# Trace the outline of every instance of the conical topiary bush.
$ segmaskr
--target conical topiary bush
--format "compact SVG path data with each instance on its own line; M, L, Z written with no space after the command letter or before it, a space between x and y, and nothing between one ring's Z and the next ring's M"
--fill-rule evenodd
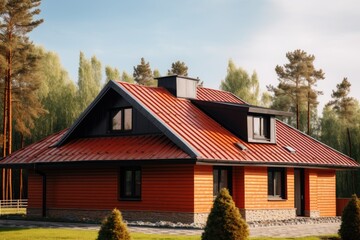
M126 225L123 221L122 216L119 210L115 208L111 213L103 222L99 231L98 235L97 240L130 240L131 238Z
M212 208L207 220L206 226L201 239L204 240L243 240L248 239L249 235L249 230L246 221L242 218L240 213L234 202L227 189L223 188L218 195L215 200Z
M360 201L356 195L357 194L354 194L349 202L345 207L342 214L341 221L341 225L339 230L339 234L342 240L351 240L360 239Z

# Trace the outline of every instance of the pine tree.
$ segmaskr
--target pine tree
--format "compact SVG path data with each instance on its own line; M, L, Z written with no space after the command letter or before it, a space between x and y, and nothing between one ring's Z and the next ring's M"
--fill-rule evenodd
M168 70L168 75L175 75L188 76L188 68L184 62L177 61L173 63L172 62L171 69Z
M98 235L97 240L130 240L131 238L126 225L123 221L122 216L119 210L118 209L114 209L111 213L103 222L99 231Z
M36 63L38 59L33 55L33 46L26 35L43 22L43 19L33 20L40 12L39 6L42 0L9 0L0 2L0 61L3 65L0 68L1 73L0 78L2 83L3 93L3 152L3 158L12 153L13 145L13 127L15 114L21 112L15 119L16 124L15 127L19 130L26 131L31 125L32 120L38 116L43 110L34 96L39 84L32 76ZM13 194L12 191L12 177L11 168L6 171L2 170L2 199L11 199ZM28 111L24 106L29 100L32 101L32 111ZM18 103L13 107L13 102ZM26 120L19 119L20 117Z
M310 134L310 129L311 113L312 109L317 107L317 96L323 93L314 89L318 80L324 79L324 74L320 68L320 70L316 70L313 63L315 59L314 55L309 55L304 51L299 49L292 52L289 52L285 55L290 62L281 66L277 65L275 69L278 76L279 83L277 87L268 86L268 90L273 91L276 98L286 96L285 99L290 100L291 105L291 109L294 109L296 121L296 128L301 129L306 128L301 126L300 122L301 118L301 112L307 111L307 130ZM283 111L288 109L279 109ZM306 105L302 104L306 102Z
M360 201L355 194L352 197L352 198L344 209L342 214L341 221L341 225L339 231L339 236L340 234L342 240L351 240L360 239Z
M249 233L248 225L242 217L227 189L221 189L219 194L216 198L214 202L213 207L208 217L206 225L201 240L243 240L248 239Z
M155 84L155 82L153 78L152 70L151 70L149 62L146 63L144 58L141 58L141 60L140 64L135 67L134 66L134 71L133 75L135 82L136 82L141 85L150 86L156 85Z
M347 121L351 122L354 121L354 116L356 112L356 101L354 98L350 97L349 96L351 85L351 83L346 79L348 78L344 78L341 83L336 85L337 90L333 90L332 96L333 100L326 104L329 106L338 114L338 116Z

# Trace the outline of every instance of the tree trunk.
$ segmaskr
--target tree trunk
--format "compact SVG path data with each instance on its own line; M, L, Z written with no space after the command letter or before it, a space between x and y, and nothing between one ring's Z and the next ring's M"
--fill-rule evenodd
M307 121L308 119L307 124L307 134L310 135L310 116L311 118L310 113L310 94L308 91L308 107L307 112L308 110L307 115Z

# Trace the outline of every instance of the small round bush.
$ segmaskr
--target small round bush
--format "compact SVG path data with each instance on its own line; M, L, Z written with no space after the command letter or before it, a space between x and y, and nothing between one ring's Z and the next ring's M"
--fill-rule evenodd
M111 213L103 222L99 231L98 235L97 240L131 240L131 238L126 225L123 221L122 216L119 210L115 208Z
M354 194L349 202L344 209L342 214L341 221L341 225L339 230L339 234L342 240L356 240L360 239L360 201L356 195L357 194Z
M246 221L242 218L240 213L234 202L227 189L223 188L218 195L215 200L212 208L207 220L206 226L201 239L204 240L244 240L248 239L249 235L249 230Z

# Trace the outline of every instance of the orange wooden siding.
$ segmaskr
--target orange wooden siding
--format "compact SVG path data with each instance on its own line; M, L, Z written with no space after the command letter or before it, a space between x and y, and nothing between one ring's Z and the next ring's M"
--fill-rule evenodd
M194 212L194 165L159 165L155 166L142 166L142 199L139 201L118 201L118 168L102 169L82 169L76 170L46 171L47 175L47 208L82 209L92 209L96 210L105 209L111 209L115 207L128 210L155 211L190 212ZM29 207L37 208L41 207L42 201L42 192L41 177L33 173L29 173Z
M275 200L268 200L268 176L267 167L244 167L244 176L245 184L244 188L245 195L244 208L247 209L294 209L294 171L292 168L288 168L286 172L286 194L287 196L285 200L273 201Z
M213 166L195 165L194 170L194 186L195 192L194 207L195 213L208 213L211 209L213 202Z
M320 211L320 216L324 217L327 216L336 216L336 177L335 170L319 170L318 173L318 207Z
M324 170L310 169L306 169L305 174L305 194L306 198L305 205L305 210L310 211L320 211L320 216L336 216L336 177L335 170Z

